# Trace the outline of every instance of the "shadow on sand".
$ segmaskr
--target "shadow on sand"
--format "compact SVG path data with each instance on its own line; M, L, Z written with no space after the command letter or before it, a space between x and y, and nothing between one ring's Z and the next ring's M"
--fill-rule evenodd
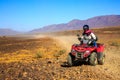
M89 63L85 62L78 62L73 65L74 66L80 66L85 65L89 65ZM67 63L67 62L63 62L61 65L61 67L73 67L71 66Z

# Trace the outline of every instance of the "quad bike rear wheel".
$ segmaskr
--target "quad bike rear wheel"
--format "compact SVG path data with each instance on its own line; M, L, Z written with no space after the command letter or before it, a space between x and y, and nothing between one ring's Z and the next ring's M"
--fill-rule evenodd
M103 65L105 61L105 54L103 53L98 53L98 64Z
M95 66L97 63L97 54L94 52L90 55L89 60L89 64L93 66Z

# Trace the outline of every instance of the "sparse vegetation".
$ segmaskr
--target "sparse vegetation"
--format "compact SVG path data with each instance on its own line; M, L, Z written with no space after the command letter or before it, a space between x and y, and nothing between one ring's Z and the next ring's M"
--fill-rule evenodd
M12 37L8 38L10 37L2 38L4 37L0 37L0 51L1 55L0 58L0 62L3 62L1 63L6 62L8 63L13 62L18 62L20 61L25 62L29 62L33 60L33 59L44 58L53 58L53 55L56 53L62 54L60 53L63 51L59 52L61 49L61 48L58 44L57 46L55 41L56 40L54 40L50 38L44 37L46 38L34 39L19 39Z
M57 53L54 54L54 57L59 57L67 51L64 49L62 50L61 50Z
M110 46L114 46L119 47L120 45L120 43L116 42L112 42L111 41Z
M39 52L35 54L35 58L43 58L43 53Z

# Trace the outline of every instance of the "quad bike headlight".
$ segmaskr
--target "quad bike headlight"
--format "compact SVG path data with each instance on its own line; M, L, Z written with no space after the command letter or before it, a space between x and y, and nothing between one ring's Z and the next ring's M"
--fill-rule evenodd
M75 50L71 50L72 55L76 55L76 51Z
M90 53L90 51L88 50L86 51L84 52L86 53Z
M85 57L89 56L90 52L88 49L86 52L85 50L84 57Z
M75 52L75 50L71 50L71 52Z

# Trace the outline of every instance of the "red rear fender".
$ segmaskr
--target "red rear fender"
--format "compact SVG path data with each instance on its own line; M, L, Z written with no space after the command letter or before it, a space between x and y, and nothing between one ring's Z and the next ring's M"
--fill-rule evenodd
M98 54L99 52L103 52L104 50L104 45L102 44L98 44L97 50Z

